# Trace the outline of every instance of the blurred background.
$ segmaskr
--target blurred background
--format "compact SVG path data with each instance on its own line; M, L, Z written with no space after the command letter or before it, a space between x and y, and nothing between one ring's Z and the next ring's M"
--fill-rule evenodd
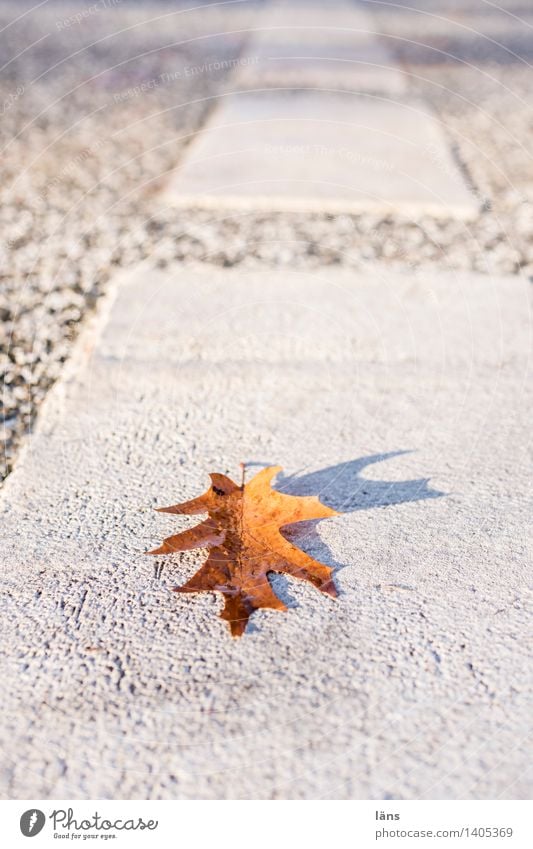
M467 224L450 217L369 211L351 214L268 212L221 216L205 209L168 209L154 202L197 132L215 108L220 95L237 87L235 69L261 13L262 3L244 0L214 3L108 0L70 2L3 0L0 10L0 143L2 152L0 264L0 367L3 383L2 399L3 450L0 454L0 477L7 473L49 387L60 373L82 318L92 309L114 271L150 257L159 268L176 259L220 265L314 266L333 264L356 268L375 259L410 268L435 267L533 275L533 165L531 154L533 131L533 3L529 0L408 0L360 0L378 38L402 72L409 96L420 98L438 115L457 166L478 200L479 215Z

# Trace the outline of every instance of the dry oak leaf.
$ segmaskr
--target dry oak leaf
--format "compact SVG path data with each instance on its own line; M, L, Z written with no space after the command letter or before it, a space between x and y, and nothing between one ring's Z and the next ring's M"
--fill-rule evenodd
M220 616L229 622L233 637L241 636L252 613L260 607L286 611L286 606L275 594L267 577L269 572L282 572L294 577L307 580L323 592L335 597L337 593L332 578L332 569L320 563L293 545L280 533L280 529L292 523L335 516L338 512L320 503L317 497L298 497L286 495L272 489L270 483L282 467L276 466L263 469L248 482L239 486L223 474L210 474L212 486L200 497L170 507L158 508L160 512L190 515L208 513L208 518L197 526L167 538L160 547L147 553L159 555L205 547L210 550L206 561L186 584L173 590L180 593L215 591L224 594L226 604Z

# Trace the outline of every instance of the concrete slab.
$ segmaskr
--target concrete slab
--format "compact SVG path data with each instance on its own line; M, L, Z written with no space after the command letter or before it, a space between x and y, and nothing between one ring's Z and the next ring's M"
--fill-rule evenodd
M530 286L519 278L404 276L388 272L192 271L182 267L160 274L144 267L122 282L106 325L81 343L76 364L49 397L35 435L2 493L0 524L2 559L2 796L12 798L529 798L527 734L531 718L527 669L528 480L527 449L532 386L528 369L531 321ZM296 543L335 569L340 596L336 601L295 580L272 579L290 611L257 613L242 640L233 642L217 614L222 600L211 594L178 596L170 591L197 569L203 554L192 552L166 559L161 577L143 552L188 521L153 513L152 506L191 497L203 490L209 470L236 473L239 461L285 466L276 486L296 494L316 494L344 515L292 534Z
M386 93L390 96L400 96L406 92L405 77L380 39L374 21L359 5L345 2L318 3L314 2L282 3L269 3L259 16L248 44L240 72L233 80L235 88L278 87L307 87L345 89L353 92Z
M345 212L366 210L397 211L415 216L424 213L471 218L477 215L478 203L467 187L448 150L439 124L423 105L327 92L290 93L264 91L227 96L189 149L184 161L162 196L162 202L170 204L241 208Z

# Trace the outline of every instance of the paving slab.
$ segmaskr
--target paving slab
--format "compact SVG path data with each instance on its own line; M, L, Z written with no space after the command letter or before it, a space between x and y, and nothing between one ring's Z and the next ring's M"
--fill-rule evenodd
M405 76L379 37L373 18L359 5L345 2L318 3L314 2L288 2L267 4L257 18L240 67L240 72L233 80L235 87L296 87L339 88L363 93L377 92L396 97L406 92Z
M161 197L163 203L190 206L309 211L353 212L372 210L411 215L426 214L472 218L478 214L478 202L469 190L446 145L442 130L437 121L421 103L401 103L386 99L318 91L299 93L262 91L234 94L222 98L220 105L189 148L183 162Z
M369 269L367 273L171 269L155 272L145 266L122 279L98 324L81 339L76 358L45 404L37 430L3 490L1 502L2 597L1 794L10 798L519 798L528 797L526 736L530 722L527 638L528 415L532 393L528 362L531 332L531 295L526 281L466 275L424 276ZM275 486L292 494L316 494L342 515L290 532L293 542L334 568L339 597L336 601L299 581L273 575L273 585L290 610L258 612L241 640L233 640L218 614L223 600L215 594L177 595L170 590L196 571L204 555L195 551L156 560L143 553L190 521L155 513L152 507L188 499L204 490L210 470L238 475L238 461L249 462L249 474L266 463L285 467Z

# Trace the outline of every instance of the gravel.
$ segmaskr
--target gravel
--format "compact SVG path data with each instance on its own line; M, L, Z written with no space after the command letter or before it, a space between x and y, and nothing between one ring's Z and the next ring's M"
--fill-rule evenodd
M244 43L244 34L204 37L225 30L244 30L253 18L254 6L248 2L181 13L181 4L106 2L105 6L47 3L0 32L2 56L14 57L2 71L0 141L4 153L1 210L0 368L6 385L2 397L5 432L0 474L5 477L49 387L59 375L83 316L94 305L114 271L148 258L158 268L178 260L228 266L312 267L330 265L360 268L377 259L401 267L533 274L533 169L529 149L533 127L532 42L533 7L522 0L506 0L498 9L480 0L417 0L393 5L367 2L386 43L410 75L410 90L430 103L443 123L458 162L480 198L481 214L474 223L420 217L416 221L402 216L238 213L165 210L153 199L167 172L175 167L192 133L201 125L221 88L229 84L230 69ZM28 6L6 2L0 13L0 29L20 16Z
M219 8L180 13L180 6L191 8L192 3L131 4L118 0L101 0L95 4L50 2L27 15L21 2L4 3L0 15L0 53L6 60L0 85L0 145L3 155L3 177L0 189L0 372L4 383L1 413L4 425L4 447L0 461L0 478L8 474L24 434L31 429L37 408L60 373L83 315L93 306L116 267L135 263L150 253L155 234L142 228L150 198L212 106L213 98L242 46L243 36L207 37L227 28L228 21ZM232 11L232 27L244 27L252 10L249 3Z

